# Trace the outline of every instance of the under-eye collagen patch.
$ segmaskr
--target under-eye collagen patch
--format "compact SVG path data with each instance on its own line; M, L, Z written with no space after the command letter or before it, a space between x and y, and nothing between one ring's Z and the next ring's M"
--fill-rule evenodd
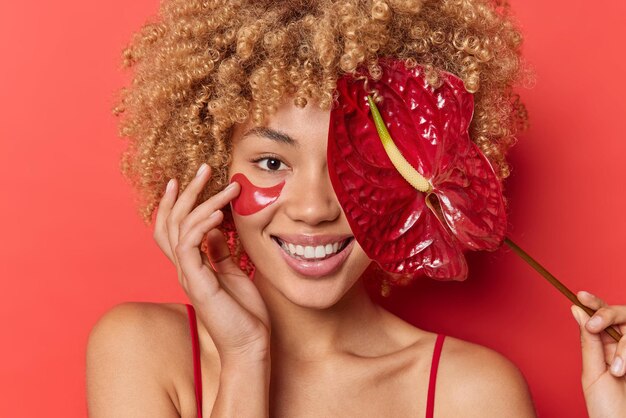
M233 209L240 215L244 216L256 213L271 204L277 200L285 184L284 180L277 185L265 188L259 187L251 183L249 179L242 173L235 173L231 179L231 183L236 182L240 184L241 188L241 192L232 202Z

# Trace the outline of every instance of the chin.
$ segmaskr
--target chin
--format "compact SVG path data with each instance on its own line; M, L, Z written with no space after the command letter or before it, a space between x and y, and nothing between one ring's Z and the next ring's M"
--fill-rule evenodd
M311 280L285 275L283 280L279 283L274 284L279 292L292 303L305 308L321 310L330 308L338 303L350 290L359 279L354 280L347 277L325 278Z

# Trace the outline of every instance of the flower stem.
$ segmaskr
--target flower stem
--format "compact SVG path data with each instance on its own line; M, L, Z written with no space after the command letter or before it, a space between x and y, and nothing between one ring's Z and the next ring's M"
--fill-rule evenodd
M577 296L564 285L529 255L507 237L505 237L504 241L508 246L537 271L571 301L575 304L580 307L591 317L596 311L584 305L578 300ZM619 341L622 336L619 331L615 330L613 327L609 326L605 330L615 341Z

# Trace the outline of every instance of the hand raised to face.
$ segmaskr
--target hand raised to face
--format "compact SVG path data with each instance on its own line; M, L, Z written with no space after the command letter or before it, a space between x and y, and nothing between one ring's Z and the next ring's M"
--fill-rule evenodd
M198 317L210 334L218 350L222 361L233 359L263 360L269 352L269 342L270 322L266 307L255 285L239 268L232 259L228 245L222 233L217 228L223 220L222 208L238 195L241 186L235 182L193 209L198 197L210 177L210 168L203 163L195 177L177 199L176 180L171 181L159 205L155 225L154 238L160 248L176 266L179 281L195 308ZM207 235L208 255L201 252L200 245Z

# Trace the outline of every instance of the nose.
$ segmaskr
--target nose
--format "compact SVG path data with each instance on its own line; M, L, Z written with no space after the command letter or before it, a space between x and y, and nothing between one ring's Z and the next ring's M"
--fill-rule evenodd
M337 219L341 214L341 209L335 193L332 186L326 165L325 164L322 170L313 169L302 172L293 178L285 208L286 207L285 211L288 217L294 221L299 221L313 226L318 225L324 222L331 222Z

